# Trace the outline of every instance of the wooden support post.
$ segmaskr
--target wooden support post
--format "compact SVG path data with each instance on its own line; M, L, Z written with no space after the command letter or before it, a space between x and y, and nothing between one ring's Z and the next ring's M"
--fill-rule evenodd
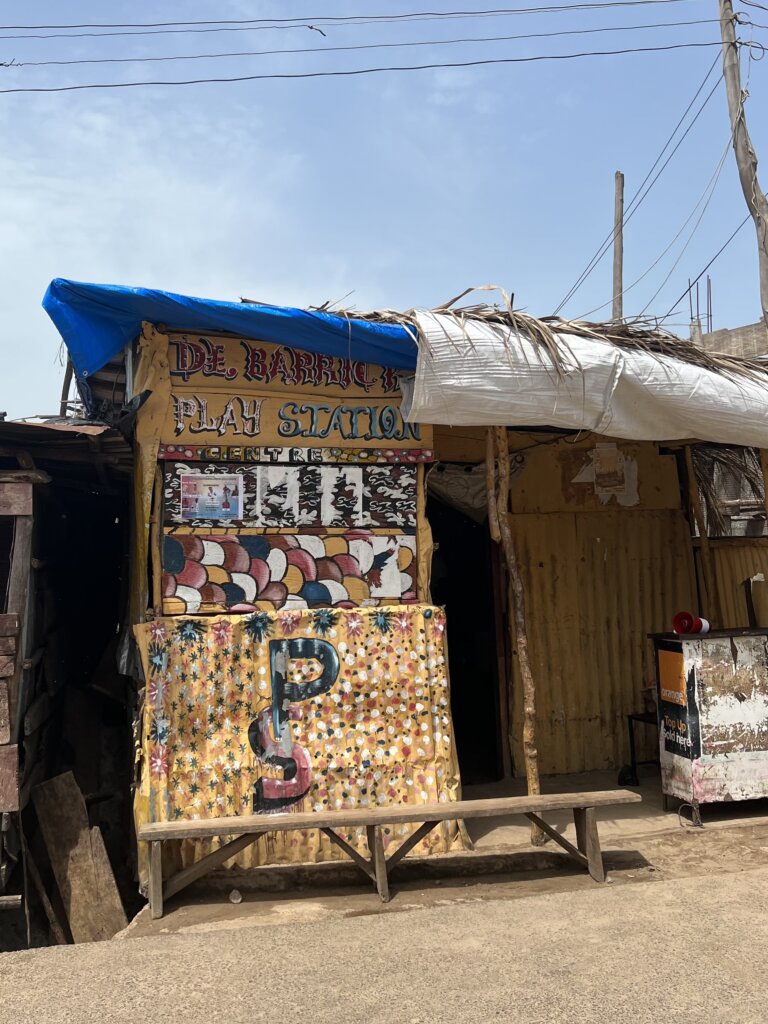
M150 844L149 895L150 914L152 919L160 919L163 915L163 888L162 865L162 841L155 841Z
M760 294L763 320L768 327L768 201L760 186L757 176L758 160L747 129L744 107L747 94L741 87L739 47L736 36L737 20L733 10L732 0L719 0L721 35L723 46L723 70L732 134L732 141L740 182L747 206L755 224L757 239Z
M152 572L152 599L153 609L156 616L163 616L162 587L163 504L163 482L162 473L159 467L155 471L153 491L152 513L150 537L150 541Z
M9 697L10 723L12 735L19 736L18 707L23 669L24 645L27 635L26 620L30 581L33 531L33 517L26 515L16 517L14 529L14 537L8 585L7 610L18 615L19 627L15 670L9 684Z
M486 480L489 527L491 539L496 543L500 543L500 538L496 492L496 462L495 449L494 428L488 428L486 436Z
M723 626L719 604L717 580L705 517L694 466L691 445L685 445L685 459L688 482L689 501L698 529L700 540L700 564L705 593L702 599L702 606L699 610L699 614L707 618L714 627Z
M382 902L389 902L390 896L387 872L387 866L380 826L366 826L367 840L372 862L375 871L377 890Z
M509 510L510 498L509 490L511 477L507 434L506 427L495 428L496 454L499 466L499 484L497 500L497 520L509 578L509 599L511 642L517 653L523 692L523 750L529 796L540 794L540 785L536 739L536 711L535 686L530 661L526 620L524 584L522 580L511 530ZM542 845L547 839L534 821L531 831L531 840L534 845ZM513 673L510 665L510 688L512 687Z
M599 838L594 808L575 808L573 812L577 835L577 842L580 852L586 856L590 875L595 881L604 882L606 878Z
M621 321L623 317L623 235L624 213L624 174L620 171L615 172L615 203L613 253L613 297L612 320Z

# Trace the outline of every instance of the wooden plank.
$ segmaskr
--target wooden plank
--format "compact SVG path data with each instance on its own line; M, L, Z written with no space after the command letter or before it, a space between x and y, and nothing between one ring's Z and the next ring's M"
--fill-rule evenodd
M377 890L382 902L389 902L390 896L387 872L387 864L384 850L382 833L380 826L370 825L366 828L368 845L375 872Z
M0 678L8 678L12 677L14 673L16 660L15 655L0 655Z
M212 818L203 820L150 823L138 827L138 839L145 841L176 838L198 838L229 833L263 832L309 828L367 826L373 824L391 824L500 816L573 809L580 807L601 807L641 802L641 795L627 790L613 790L576 793L526 796L427 804L416 806L395 806L330 812L309 812Z
M0 745L9 744L11 739L10 728L10 717L8 687L7 680L0 680Z
M1 482L0 487L0 516L31 516L33 508L33 485L28 482Z
M574 820L578 822L577 827L577 836L581 836L584 847L583 852L586 856L589 872L592 878L599 882L604 882L606 877L600 844L594 808L574 808Z
M7 608L18 615L20 638L19 649L23 654L24 648L25 624L22 616L26 616L30 581L33 526L33 520L31 516L16 518L9 578ZM17 708L22 669L18 661L9 688L10 717L12 730L15 730Z
M37 697L29 707L24 717L24 735L28 737L38 730L48 719L52 713L53 709L53 703L47 693L44 692Z
M247 834L240 836L208 854L195 863L173 875L163 886L163 892L164 898L168 898L207 873L213 869L223 864L243 849L255 842L258 836L253 834ZM152 849L157 844L152 843Z
M162 867L162 842L152 842L150 848L149 895L150 915L152 919L160 919L163 915L163 890Z
M428 821L419 826L400 846L387 860L387 865L388 869L394 866L407 855L413 847L440 823L436 821Z
M85 802L72 773L68 772L34 787L33 802L68 919L73 940L77 942L109 939L128 925L99 830L90 828Z
M18 752L18 748L16 744L0 746L0 812L19 811Z
M27 846L24 853L28 873L36 890L42 906L48 920L54 940L58 944L67 944L67 939L64 931L47 894L35 862Z
M12 655L16 653L17 640L15 636L0 636L0 655Z
M371 880L376 881L374 866L332 829L326 828L320 829L330 840L347 854L354 862Z
M21 907L23 900L22 895L4 895L0 896L0 911L2 910L17 909Z
M15 636L19 630L19 616L15 613L9 613L7 614L0 614L0 637Z

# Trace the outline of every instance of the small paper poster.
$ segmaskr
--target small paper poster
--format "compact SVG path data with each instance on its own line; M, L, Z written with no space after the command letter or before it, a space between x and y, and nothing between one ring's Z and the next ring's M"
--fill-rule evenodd
M216 520L238 520L243 518L243 477L237 474L221 475L190 474L181 476L181 517L185 520L209 519Z

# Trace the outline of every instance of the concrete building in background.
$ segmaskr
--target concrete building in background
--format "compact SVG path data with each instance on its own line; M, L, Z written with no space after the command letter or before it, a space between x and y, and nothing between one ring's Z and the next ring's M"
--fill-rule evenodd
M691 338L707 351L719 352L746 357L768 354L768 329L763 321L754 324L742 327L730 329L724 329L702 334L699 324L692 324Z

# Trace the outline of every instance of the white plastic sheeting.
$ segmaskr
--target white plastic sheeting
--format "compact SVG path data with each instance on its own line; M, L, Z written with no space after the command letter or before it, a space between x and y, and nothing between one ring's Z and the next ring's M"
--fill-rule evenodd
M403 413L410 422L451 425L551 426L590 431L611 437L635 440L661 440L692 439L768 448L768 372L764 384L746 377L726 376L677 359L636 350L622 350L607 342L566 334L557 335L565 371L560 377L544 351L524 335L503 326L466 320L462 328L452 316L419 311L415 315L422 336L414 378L403 380Z

